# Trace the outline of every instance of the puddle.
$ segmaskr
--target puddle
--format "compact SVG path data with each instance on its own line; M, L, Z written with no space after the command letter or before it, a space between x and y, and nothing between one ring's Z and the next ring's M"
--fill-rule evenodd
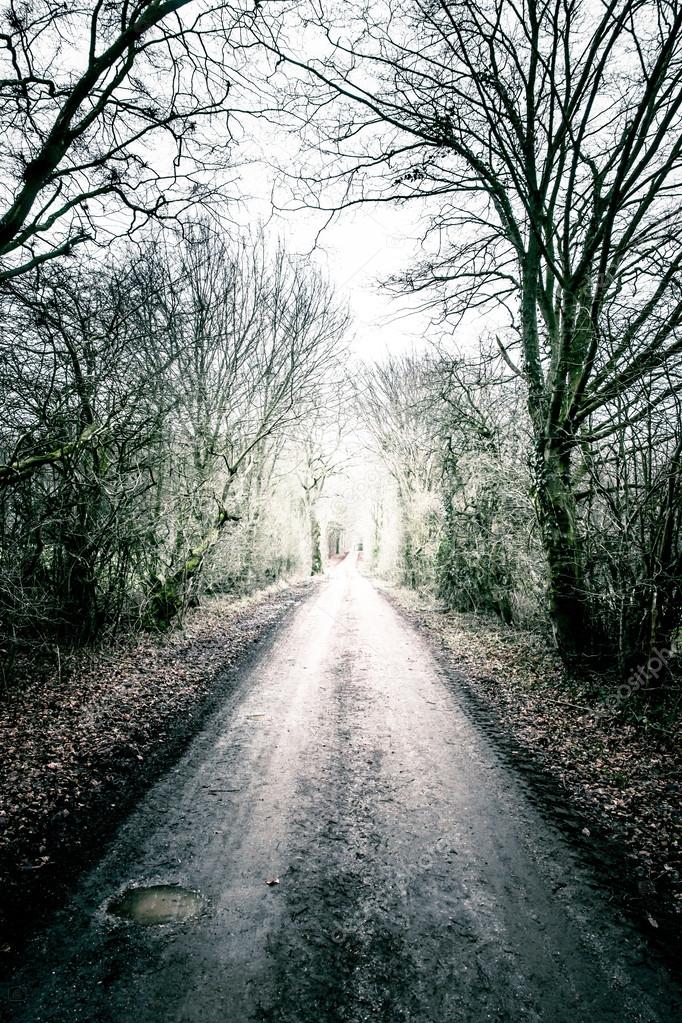
M108 912L121 918L133 921L142 925L155 925L190 919L197 916L201 911L203 903L199 893L178 885L154 885L145 887L129 888L121 895L113 899L108 906Z

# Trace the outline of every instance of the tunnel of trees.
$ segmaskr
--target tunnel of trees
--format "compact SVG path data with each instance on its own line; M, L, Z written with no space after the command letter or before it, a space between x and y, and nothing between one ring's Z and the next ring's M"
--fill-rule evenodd
M130 5L32 0L6 8L2 33L0 251L0 636L3 681L10 683L16 661L65 644L97 642L123 628L165 628L204 592L254 590L284 575L319 573L329 552L327 521L348 528L348 508L323 505L332 481L344 478L350 446L359 465L382 467L363 496L373 521L364 559L412 588L431 588L451 608L497 614L505 623L550 630L566 662L628 671L659 649L677 650L682 602L682 390L682 5L661 0L529 0L519 5L501 0L258 3L140 0ZM431 313L431 332L420 349L348 372L349 314L313 260L296 257L269 227L238 227L230 214L244 122L265 115L301 149L283 179L296 201L335 216L361 203L413 203L420 208L425 234L412 264L383 286ZM466 332L464 349L447 339Z

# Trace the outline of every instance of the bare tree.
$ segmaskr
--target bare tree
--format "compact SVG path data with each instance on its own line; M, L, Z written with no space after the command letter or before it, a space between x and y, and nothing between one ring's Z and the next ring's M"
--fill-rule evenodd
M281 247L268 257L264 238L232 250L204 228L186 245L174 294L173 330L180 400L172 445L180 456L174 474L183 473L186 504L177 524L174 562L159 577L153 595L153 614L167 622L186 600L188 586L199 576L204 560L229 524L239 520L242 514L235 488L238 479L248 475L251 494L261 486L263 466L272 440L290 433L315 409L320 383L337 363L347 322L346 314L336 307L330 289L317 273L287 257Z
M443 523L437 557L437 578L439 593L450 606L473 611L493 611L509 624L541 618L543 559L536 532L533 511L530 467L531 433L519 380L508 371L500 355L488 352L486 358L467 358L440 352L424 360L428 391L422 405L424 415L432 420L441 444L441 488L443 496Z
M551 615L559 648L570 658L586 651L593 635L575 480L578 447L622 427L613 405L633 405L633 394L643 384L669 395L668 375L682 352L681 238L682 100L682 6L674 0L610 0L604 3L478 0L389 0L377 6L320 2L304 7L306 54L263 30L265 45L299 78L306 75L309 86L291 102L293 122L313 126L313 144L334 158L326 173L317 164L311 172L341 186L341 194L327 202L330 210L368 200L425 200L432 213L425 258L401 280L407 290L435 290L448 320L473 307L504 311L507 322L500 348L510 368L524 379L534 438L536 503L548 565Z
M0 129L4 141L0 163L0 281L12 279L50 259L70 253L81 241L137 228L151 218L158 221L176 217L188 206L194 207L214 196L231 137L227 117L240 65L236 51L244 41L252 14L246 4L176 0L147 0L115 5L96 0L75 6L49 0L12 1L4 12L0 38L4 51L0 93Z
M68 275L56 270L13 299L0 346L2 409L0 416L0 450L7 464L0 498L2 581L0 592L5 627L40 638L43 631L90 639L105 625L121 620L134 579L139 578L148 555L146 512L157 454L153 441L168 410L160 396L164 383L157 356L162 339L142 328L140 312L154 297L139 280L135 263L119 261L115 273L72 268ZM24 451L42 450L48 437L59 445L53 456L24 455Z
M259 523L272 532L271 502L296 520L299 495L280 483L287 464L292 480L297 459L282 451L296 440L301 424L315 409L326 378L337 379L347 317L318 273L275 249L271 254L264 238L233 243L200 223L182 246L171 249L160 237L144 249L112 250L108 265L42 268L29 289L27 275L4 292L5 329L0 342L0 457L6 475L0 493L0 647L7 658L51 644L94 639L132 619L165 626L197 595L205 566L233 526L233 542L242 547L240 572L255 586L299 565L297 539L274 535L286 553L259 545ZM215 589L230 586L230 568L210 580Z
M395 483L401 520L401 578L408 586L416 587L432 581L438 530L440 445L435 422L425 413L426 383L425 362L416 355L388 358L383 364L366 368L359 384L358 405L379 457L383 461Z
M310 568L312 576L321 573L324 565L322 526L320 519L320 503L330 482L341 476L351 460L351 456L344 442L348 431L348 410L351 406L348 380L335 379L336 374L330 372L319 391L316 401L316 408L305 417L298 429L294 444L298 455L296 472L302 492L301 504L310 548ZM339 359L337 365L339 371L343 363Z

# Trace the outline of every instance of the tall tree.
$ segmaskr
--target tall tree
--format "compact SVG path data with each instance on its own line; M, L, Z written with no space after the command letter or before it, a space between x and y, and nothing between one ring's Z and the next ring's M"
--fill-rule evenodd
M581 654L590 643L591 625L585 555L576 502L576 464L593 436L621 430L623 418L613 410L624 405L641 416L633 395L643 383L662 399L670 393L669 372L682 353L682 203L682 5L676 0L519 0L383 0L379 4L315 2L303 5L305 55L297 39L264 35L264 43L298 77L306 75L310 87L291 101L291 117L312 125L315 145L334 158L326 180L343 188L331 209L371 199L429 199L431 233L425 258L401 282L410 290L436 288L449 317L473 307L503 311L507 319L501 347L509 365L524 378L534 436L536 505L549 569L549 601L557 642L568 658Z

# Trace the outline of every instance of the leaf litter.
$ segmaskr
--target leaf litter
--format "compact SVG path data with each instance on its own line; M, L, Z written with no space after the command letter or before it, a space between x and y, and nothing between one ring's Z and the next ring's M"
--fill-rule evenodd
M188 612L182 627L164 635L139 634L118 640L114 646L101 651L81 651L62 660L60 672L40 677L5 695L0 707L0 886L4 894L0 911L0 944L7 953L15 948L15 931L29 911L31 897L42 901L50 885L56 889L100 845L103 829L109 829L178 753L201 721L201 715L228 669L308 590L309 582L288 586L282 584L248 597L217 597Z

